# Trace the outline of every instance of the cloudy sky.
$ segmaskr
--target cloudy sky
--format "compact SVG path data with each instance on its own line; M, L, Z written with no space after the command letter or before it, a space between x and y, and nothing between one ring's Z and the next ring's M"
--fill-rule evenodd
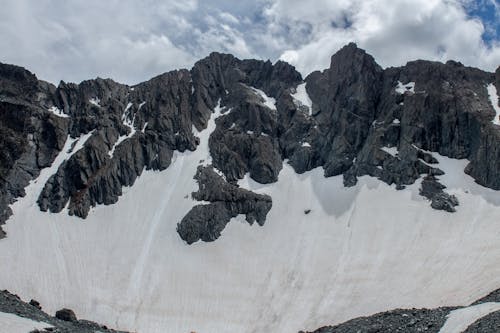
M110 77L120 82L134 84L161 73L181 67L190 68L196 60L206 56L212 51L229 52L241 58L282 59L292 63L304 76L314 70L328 67L330 56L346 43L353 41L373 55L383 67L402 65L410 60L421 58L444 61L454 59L469 65L492 71L500 64L500 4L498 0L263 0L246 1L214 0L105 0L3 0L0 15L0 61L25 66L40 78L55 83L61 80L76 82L95 77Z

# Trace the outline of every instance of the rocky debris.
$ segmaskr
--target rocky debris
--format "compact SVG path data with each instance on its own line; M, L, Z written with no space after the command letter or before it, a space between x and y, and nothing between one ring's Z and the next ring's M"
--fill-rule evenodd
M77 321L77 318L74 312L70 309L64 308L65 309L58 310L55 314L55 316L56 318L64 321L73 322Z
M35 307L40 310L42 309L40 303L37 301L33 299L31 299L29 303L31 305Z
M262 226L264 224L266 216L272 205L272 201L269 196L257 194L247 190L240 188L236 185L226 182L223 177L216 173L212 166L199 166L195 177L199 186L199 191L191 193L194 200L205 201L210 203L197 205L191 209L177 226L177 231L182 239L191 244L199 240L207 242L216 240L220 236L222 231L230 220L240 214L246 215L246 221L251 225L255 222Z
M406 310L400 309L381 313L366 317L357 318L336 326L322 327L312 333L373 333L377 332L392 333L419 333L423 332L432 333L438 333L446 321L446 316L455 308L438 308L436 309L414 309Z
M455 212L455 207L459 204L458 200L454 195L450 195L442 190L444 190L447 187L438 182L438 180L432 175L428 175L423 178L420 191L421 195L431 200L431 207L438 210L444 210L450 212Z
M500 311L496 311L485 316L481 318L469 326L463 333L496 333L500 332Z
M399 309L380 313L365 317L356 318L335 326L326 326L318 329L310 333L371 333L379 332L390 333L404 333L419 332L438 333L445 323L448 315L451 311L459 309L459 307L442 307L434 309ZM489 332L499 332L500 324L500 311L496 311L478 320L468 328L464 333ZM500 289L491 293L487 296L473 303L471 306L489 302L497 302L500 294Z
M58 311L55 317L53 317L42 311L39 303L33 304L24 302L16 295L14 295L5 290L0 292L0 312L12 314L39 322L44 322L52 326L43 330L35 330L34 333L45 333L49 332L58 333L93 333L97 332L106 333L126 333L126 332L109 329L105 326L92 322L84 320L77 320L72 310L66 309Z

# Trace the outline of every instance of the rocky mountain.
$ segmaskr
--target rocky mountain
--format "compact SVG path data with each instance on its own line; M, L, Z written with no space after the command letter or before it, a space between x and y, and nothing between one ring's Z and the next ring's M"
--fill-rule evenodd
M231 55L214 53L196 63L192 69L168 72L132 87L101 78L76 84L62 82L57 86L41 81L25 69L0 63L0 148L4 155L0 162L0 224L15 225L17 204L19 220L31 219L32 215L21 215L34 207L48 218L81 222L83 228L94 212L118 205L127 191L134 191L144 174L157 175L158 189L169 193L161 204L150 208L159 213L148 219L139 204L135 217L104 214L101 228L111 228L115 224L105 220L123 219L122 233L143 219L150 221L148 234L130 246L140 255L137 279L142 281L144 261L150 258L150 243L159 224L167 223L186 244L215 241L224 233L228 223L241 217L249 224L265 225L276 209L273 193L287 195L290 189L281 185L280 180L290 167L299 180L318 170L324 175L317 181L326 184L341 177L341 186L313 192L322 198L299 210L315 222L318 202L332 221L344 215L356 201L349 196L328 196L374 186L372 180L390 185L405 198L414 194L421 197L417 202L428 202L423 209L440 221L456 219L468 224L472 218L459 210L468 196L457 192L454 180L472 179L464 193L481 197L489 205L500 206L500 110L497 93L500 89L500 68L490 73L451 61L444 63L416 60L402 67L382 69L372 57L354 44L348 44L332 56L330 68L312 73L305 78L290 65L281 61L240 60ZM387 211L379 217L391 220L394 202L386 202L383 207L366 206L376 212L378 208ZM133 199L144 207L155 198L152 191ZM10 239L9 228L0 229L0 245ZM499 217L498 210L492 210L485 222ZM339 328L327 328L317 332L348 332ZM164 211L173 212L168 221L160 219ZM67 254L53 254L61 264ZM327 205L343 207L330 213ZM170 199L173 192L183 197ZM446 312L439 312L441 324ZM407 312L397 312L398 319ZM428 316L426 311L415 316Z

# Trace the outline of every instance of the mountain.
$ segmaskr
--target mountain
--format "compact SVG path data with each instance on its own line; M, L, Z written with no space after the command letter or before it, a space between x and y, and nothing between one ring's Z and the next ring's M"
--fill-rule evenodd
M145 332L295 332L326 327L318 332L345 332L330 325L365 321L392 325L408 314L404 308L432 308L437 310L409 312L435 328L441 327L446 315L459 306L465 306L499 288L500 163L500 108L498 101L500 68L492 74L451 61L444 63L416 60L402 67L382 69L367 52L350 43L332 56L330 68L302 78L293 66L281 61L239 60L231 55L214 53L196 63L192 69L169 72L132 87L101 78L76 84L61 82L57 87L39 80L24 68L0 64L0 146L4 157L0 161L0 223L4 223L0 243L0 285L25 299L37 298L50 313L67 306L82 316L121 330Z

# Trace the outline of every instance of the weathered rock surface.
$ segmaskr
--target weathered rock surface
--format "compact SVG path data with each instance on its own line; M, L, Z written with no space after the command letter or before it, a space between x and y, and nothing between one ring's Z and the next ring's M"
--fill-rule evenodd
M435 209L448 211L449 212L455 212L455 208L459 203L457 198L453 195L446 194L443 190L447 187L438 182L438 180L432 174L425 176L422 181L420 193L422 195L430 200L431 200L431 207Z
M34 75L19 67L10 65L0 64L0 149L2 153L0 160L0 239L4 236L1 226L11 214L9 206L17 198L25 195L24 189L32 179L38 176L41 169L49 166L63 146L67 135L68 127L68 120L57 116L47 110L45 106L50 103L50 97L55 89L52 85L42 81L38 81Z
M284 160L300 173L322 166L326 177L343 174L345 186L355 186L358 176L369 175L400 189L427 175L438 176L443 173L432 153L471 161L464 171L484 186L500 191L500 129L491 122L494 114L485 86L494 82L500 92L500 71L489 73L450 61L445 64L419 60L402 67L382 69L373 58L354 44L349 44L332 56L330 68L322 72L314 72L303 81L299 73L288 63L238 59L231 55L215 53L196 63L192 69L169 72L132 87L100 78L75 84L62 82L56 87L41 81L23 68L0 64L0 147L5 157L0 160L0 225L11 215L9 204L23 196L26 185L54 160L68 136L75 138L92 133L83 148L66 160L46 183L38 201L41 210L57 213L67 206L69 214L85 218L94 205L117 203L124 186L132 186L144 169L163 170L169 167L174 151L196 150L200 141L192 131L205 129L213 109L218 105L227 111L216 120L216 127L208 140L213 166L224 174L224 182L234 184L246 174L259 183L276 182ZM214 240L220 233L229 217L244 210L247 216L252 212L219 202L193 208L181 225L197 226L198 239ZM422 194L430 199L432 208L453 211L458 202L433 180L426 178L422 183ZM311 108L300 103L293 97L298 85L304 83L312 104ZM210 227L199 228L203 220L210 221ZM185 238L189 233L181 226ZM262 217L261 211L252 214Z
M39 333L51 332L56 333L93 333L97 332L108 333L124 333L126 332L109 329L105 326L92 322L84 320L77 320L72 310L66 309L58 311L55 317L49 315L41 310L40 304L29 304L23 301L16 295L14 295L5 290L0 292L0 312L12 314L40 322L44 322L50 325L51 327L44 330L36 330L32 332Z
M229 221L240 214L246 215L246 221L251 225L256 221L259 225L263 225L267 214L271 208L272 204L271 198L266 195L256 194L250 191L240 188L236 185L227 182L210 167L199 166L195 178L199 185L199 190L191 194L194 200L209 202L209 203L197 205L187 214L177 226L177 230L182 239L191 244L199 240L207 241L213 241L217 239Z

